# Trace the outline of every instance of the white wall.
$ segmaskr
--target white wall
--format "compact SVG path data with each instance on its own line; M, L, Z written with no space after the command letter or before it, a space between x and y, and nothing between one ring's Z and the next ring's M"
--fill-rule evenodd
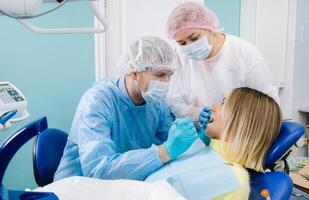
M298 0L297 7L296 21L295 34L295 49L293 81L294 82L293 87L292 110L292 114L297 117L300 109L307 108L309 111L309 0ZM303 122L306 121L302 118Z
M279 96L280 98L280 105L284 115L287 116L292 116L291 108L292 102L292 87L294 54L294 38L295 28L294 30L296 7L296 0L241 0L241 19L240 36L255 45L265 59L272 73L275 83L280 90Z
M96 56L97 62L97 68L100 69L97 78L104 77L111 77L118 76L119 70L116 65L119 58L126 50L128 45L138 38L145 35L153 35L158 36L164 39L167 39L165 29L167 19L172 10L178 5L188 0L116 0L106 0L106 16L109 23L109 29L105 35L105 39L106 50L105 55ZM104 43L103 36L98 36L96 45L100 48L100 43ZM202 0L190 0L191 1L202 2Z
M283 114L286 116L293 118L292 111L292 107L293 85L293 81L294 63L294 59L295 47L294 49L295 43L295 35L296 29L295 31L296 21L296 16L297 0L291 0L289 1L288 20L287 38L286 49L286 61L285 78L284 87L280 88L279 93L280 100L280 104ZM298 119L295 120L298 121Z
M289 11L288 13L289 5L289 0L241 0L241 8L240 37L247 40L256 46L266 61L269 66L271 71L274 78L275 83L278 87L282 87L285 85L286 63L287 43L288 21Z
M297 3L296 13L295 36L294 68L293 73L293 85L292 89L293 93L292 98L292 114L293 118L299 121L304 124L309 124L309 63L309 0L298 0ZM303 152L299 152L299 155L307 155L308 151L303 148ZM298 112L301 110L307 110L307 113Z
M288 30L287 53L287 63L285 83L285 87L281 89L280 93L281 105L284 113L292 117L294 121L304 124L304 125L309 123L309 113L298 112L302 109L306 109L309 110L309 0L289 0L289 19ZM303 148L297 149L295 147L292 156L308 156L308 145L305 145Z
M287 37L288 17L289 11L288 13L289 0L257 0L256 26L256 33L255 44L270 67L272 73L274 77L275 84L279 87L285 86L286 59Z

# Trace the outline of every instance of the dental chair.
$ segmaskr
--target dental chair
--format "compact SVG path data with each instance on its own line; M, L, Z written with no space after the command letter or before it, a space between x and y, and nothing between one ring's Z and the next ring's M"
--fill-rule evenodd
M48 128L37 135L37 136L34 142L33 151L33 167L35 179L36 183L41 187L53 182L53 178L61 159L66 143L68 134L58 129Z
M265 199L261 194L264 189L267 189L270 195L270 200L288 200L291 195L293 187L293 183L290 177L288 176L289 172L289 168L287 160L288 155L291 151L290 148L303 136L305 132L305 128L299 124L292 122L284 121L286 122L282 122L280 132L277 138L268 151L264 163L265 168L270 172L263 173L259 173L249 170L251 185L250 199L255 200ZM281 160L284 162L285 172L279 171L275 171L276 161Z
M35 179L38 185L41 186L47 185L53 181L53 177L63 153L67 138L67 134L57 129L47 128L47 121L45 116L24 127L11 136L2 146L0 149L0 189L1 199L7 200L10 199L38 199L47 200L58 199L53 193L14 191L6 189L2 184L3 177L6 169L10 161L14 155L22 145L35 136L37 137L34 143L34 148L33 159ZM271 200L282 200L289 199L292 191L293 185L292 181L288 175L288 166L286 160L290 149L305 132L304 127L294 122L282 122L281 129L278 137L269 150L265 162L265 168L269 169L269 172L261 173L250 171L251 185L250 199L254 200L265 199L261 194L262 190L266 189L269 191ZM286 163L285 172L279 171L274 171L276 161L281 159Z
M36 199L45 200L58 200L57 196L53 193L44 192L36 192L24 191L10 190L5 187L2 183L4 176L6 170L11 160L19 149L27 142L33 137L38 135L47 129L47 120L45 116L25 126L12 135L4 142L0 148L0 200L32 200Z

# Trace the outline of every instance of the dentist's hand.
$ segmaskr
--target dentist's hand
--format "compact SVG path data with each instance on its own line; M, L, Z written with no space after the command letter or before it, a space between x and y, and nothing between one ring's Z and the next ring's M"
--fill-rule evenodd
M190 147L197 137L197 134L196 129L193 122L190 118L184 118L182 119L176 119L174 123L170 129L167 141L163 143L163 145L171 161L172 160L173 160L183 153Z

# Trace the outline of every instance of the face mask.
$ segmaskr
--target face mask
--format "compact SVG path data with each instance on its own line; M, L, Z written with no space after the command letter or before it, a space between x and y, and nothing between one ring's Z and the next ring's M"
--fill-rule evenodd
M166 96L168 92L169 87L169 83L167 82L155 81L151 80L149 84L149 87L147 91L145 92L140 88L139 84L137 84L142 94L143 99L147 102L145 103L163 103L165 100Z
M212 47L209 43L208 40L207 35L196 41L191 44L183 46L179 46L182 51L188 58L199 61L205 60L209 55L211 53Z

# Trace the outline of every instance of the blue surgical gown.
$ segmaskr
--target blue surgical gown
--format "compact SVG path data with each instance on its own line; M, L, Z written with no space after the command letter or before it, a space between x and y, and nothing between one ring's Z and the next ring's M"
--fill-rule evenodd
M167 104L162 104L146 103L142 105L135 105L128 95L125 84L124 77L107 82L101 82L96 84L84 94L79 104L74 117L70 133L65 147L63 156L53 179L56 180L71 176L84 176L103 179L128 179L143 180L150 174L158 169L163 165L158 155L157 146L163 143L167 138L169 129L174 118Z

